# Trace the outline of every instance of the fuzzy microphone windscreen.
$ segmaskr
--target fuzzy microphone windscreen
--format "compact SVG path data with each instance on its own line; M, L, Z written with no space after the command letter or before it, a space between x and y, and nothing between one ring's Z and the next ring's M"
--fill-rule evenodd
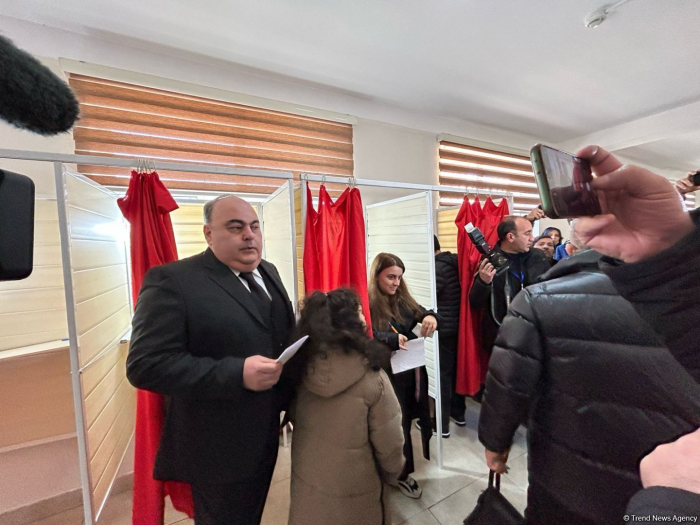
M68 131L79 117L79 107L77 99L68 85L30 54L18 48L9 40L0 35L0 118L19 128L43 135L52 135Z

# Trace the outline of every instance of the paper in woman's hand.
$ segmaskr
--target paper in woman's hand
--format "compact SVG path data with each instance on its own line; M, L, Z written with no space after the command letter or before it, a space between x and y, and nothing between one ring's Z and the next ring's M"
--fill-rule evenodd
M279 357L276 361L284 364L292 358L306 341L310 336L306 335L285 349L283 353Z
M393 352L391 359L392 372L395 374L420 367L425 365L425 338L417 338L419 339L409 340L406 344L407 350L400 350Z

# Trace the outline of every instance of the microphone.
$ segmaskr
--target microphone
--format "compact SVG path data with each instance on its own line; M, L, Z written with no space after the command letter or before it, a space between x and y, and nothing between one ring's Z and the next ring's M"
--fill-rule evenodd
M0 118L21 129L47 136L65 132L71 129L79 115L79 107L77 99L68 85L30 54L18 48L7 38L0 36Z

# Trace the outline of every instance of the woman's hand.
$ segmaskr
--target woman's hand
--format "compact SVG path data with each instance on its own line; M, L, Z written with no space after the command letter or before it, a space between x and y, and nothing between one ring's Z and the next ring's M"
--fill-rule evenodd
M431 337L434 333L437 328L437 320L433 315L429 315L424 317L421 324L421 337Z
M398 339L399 349L403 350L407 350L406 344L408 340L406 336L402 334L398 334Z

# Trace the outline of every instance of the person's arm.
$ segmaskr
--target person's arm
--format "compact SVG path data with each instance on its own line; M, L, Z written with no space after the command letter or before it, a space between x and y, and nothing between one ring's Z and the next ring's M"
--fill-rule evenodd
M539 383L542 369L542 355L541 340L531 303L532 299L529 291L526 289L516 296L507 315L502 324L491 355L479 421L479 439L489 452L507 453L517 428L526 417L530 408L531 402Z
M638 492L629 502L627 513L631 515L654 515L670 517L677 516L700 516L700 428L670 443L660 445L653 451L642 459L640 466L640 475L644 490Z
M378 371L379 380L374 384L371 396L368 419L370 440L382 479L387 482L392 483L398 478L404 466L403 449L404 442L401 421L401 411L400 406L388 377L384 371Z
M486 283L477 275L475 278L469 294L469 302L472 308L480 309L486 307L490 296L492 283Z
M392 331L381 331L374 328L372 330L374 339L383 343L388 346L391 351L399 350L399 334Z
M154 267L146 275L138 299L132 323L132 336L126 364L127 377L133 386L167 395L207 399L237 399L242 391L244 358L227 357L220 360L195 356L187 351L187 321L186 308L177 283L163 267Z
M659 486L654 486L637 492L632 498L628 504L626 511L627 515L642 516L658 516L673 519L674 516L679 517L683 516L700 518L700 494L685 490L674 488Z

